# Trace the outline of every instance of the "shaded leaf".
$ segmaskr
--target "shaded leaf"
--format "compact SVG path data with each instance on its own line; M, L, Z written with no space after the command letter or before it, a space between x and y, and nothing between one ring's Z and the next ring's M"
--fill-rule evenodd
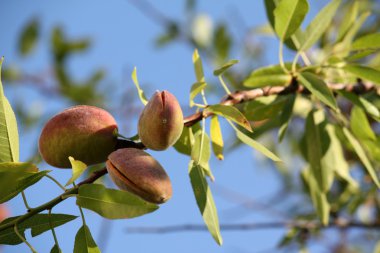
M249 131L252 131L251 125L245 117L238 109L233 106L217 104L216 105L212 105L207 107L204 111L206 113L212 113L233 121L244 128Z
M36 46L39 33L40 26L38 21L37 19L33 19L24 27L22 31L19 39L19 43L18 47L19 51L22 56L25 56L31 53Z
M284 106L283 105L283 110L280 116L280 121L281 125L278 132L278 138L280 142L282 141L284 137L291 119L296 98L296 95L293 94L289 96Z
M307 13L309 8L307 0L281 0L274 11L274 16L275 30L282 42L283 41L291 36L300 26L304 18Z
M380 113L376 106L362 96L359 96L351 92L343 91L345 90L336 91L339 92L337 93L349 100L355 105L363 109L364 110L375 119L378 120L379 120L380 116Z
M223 153L223 149L224 145L223 138L219 121L218 117L214 115L214 116L211 117L210 126L210 135L212 144L212 148L215 155L219 160L223 160L224 158Z
M197 204L202 215L204 221L209 231L213 237L216 242L221 246L223 242L220 232L219 222L217 212L211 191L205 178L201 165L197 164L191 160L189 166L189 174L192 186L197 203Z
M262 97L249 101L245 103L244 112L248 120L257 121L272 118L277 116L283 111L284 107L285 104L287 100L287 96L269 96L265 97Z
M74 249L73 252L76 253L99 253L101 252L94 240L87 225L83 225L78 231L75 237Z
M142 103L145 105L148 103L148 99L146 97L144 92L140 87L137 77L137 71L136 66L133 71L131 76L134 84L135 84L136 87L138 92L139 97Z
M76 160L72 157L71 156L67 159L69 159L72 167L72 176L68 181L65 186L67 186L71 184L82 175L82 174L86 169L88 166L84 163L78 160Z
M79 189L76 204L82 207L93 211L106 218L111 219L116 219L131 218L143 215L154 211L158 209L157 205L147 202L143 200L137 196L129 192L106 188L102 185L96 184L88 184L86 185L82 185Z
M337 107L335 99L331 91L327 86L325 82L316 75L312 73L307 72L303 72L299 74L299 79L302 84L303 85L314 95L320 100L327 105L334 109L337 109Z
M58 246L58 245L55 244L52 248L50 252L51 253L61 253L61 251Z
M190 134L191 128L185 126L183 129L183 130L180 137L177 141L173 146L177 151L183 154L191 156L191 147Z
M214 29L213 42L213 47L215 50L217 56L217 60L220 61L224 61L229 55L230 50L232 42L232 37L228 34L227 27L223 24L218 24L215 30Z
M374 82L376 84L380 85L380 71L377 70L373 68L367 66L355 65L351 64L353 65L347 65L342 69L350 73L359 78L360 78Z
M248 78L244 80L243 84L245 87L256 88L268 86L285 86L290 84L292 79L291 74L284 72L283 68L279 65L271 65L264 67L252 71ZM291 63L286 63L285 66L287 69L291 69Z
M195 103L194 104L194 99L207 85L207 83L205 82L196 82L191 86L190 95L190 107L193 107Z
M216 76L218 76L222 74L231 67L239 62L238 60L232 59L234 60L230 60L222 65L221 67L215 70L214 70L213 74Z

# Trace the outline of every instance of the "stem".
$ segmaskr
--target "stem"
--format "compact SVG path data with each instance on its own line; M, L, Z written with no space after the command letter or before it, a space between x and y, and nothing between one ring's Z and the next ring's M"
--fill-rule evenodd
M222 86L226 92L227 94L231 94L231 92L228 87L224 81L221 74L220 76L219 74L219 78L221 85L222 83Z
M78 207L81 215L82 221L84 226L86 226L86 223L83 211L81 207L79 205Z
M25 193L23 190L21 193L23 200L25 206L28 211L32 209L28 204Z
M205 105L207 106L208 104L208 102L207 102L204 90L202 88L201 93L204 104Z
M285 65L283 57L283 43L280 39L279 50L279 61L280 65L284 71L285 73L289 74L289 70L285 67Z
M14 231L16 234L22 241L24 243L28 246L33 253L37 253L37 252L33 247L19 232L17 227L17 223L15 223L13 227L14 227Z
M297 52L296 56L294 58L292 65L292 72L294 73L296 72L296 68L298 60L300 56L300 52Z
M51 218L51 213L52 209L53 208L49 209L48 215L49 219L49 223L52 233L55 243L55 244L58 248L58 251L61 252L61 250L59 246L58 240L53 226Z
M46 177L50 179L55 183L64 191L66 191L66 188L61 184L54 178L48 174L46 174Z

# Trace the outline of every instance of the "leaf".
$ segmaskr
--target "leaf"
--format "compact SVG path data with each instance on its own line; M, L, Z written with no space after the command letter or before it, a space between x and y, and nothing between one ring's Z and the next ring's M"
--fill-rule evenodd
M361 140L369 140L376 141L376 136L372 129L370 124L364 111L358 107L354 106L351 111L350 125L352 131L357 138Z
M268 96L266 97L261 97L250 101L245 103L244 109L244 113L246 116L248 120L257 121L263 120L271 118L276 117L281 113L287 100L287 96Z
M73 252L76 253L99 253L101 252L94 240L87 225L83 225L78 231L75 237L74 249Z
M268 86L285 86L290 84L292 79L291 75L285 72L284 72L283 68L279 65L272 65L264 67L252 71L248 78L244 79L243 86L251 88L256 88ZM291 64L286 62L285 66L287 69L291 69Z
M352 43L351 50L373 50L380 49L380 33L372 33L361 37L357 39Z
M0 172L38 172L38 169L36 165L31 163L25 162L2 162L4 163L0 163Z
M146 97L144 92L140 87L137 77L137 71L136 66L133 71L131 76L134 84L135 84L136 87L138 92L139 97L142 103L145 105L148 103L148 99Z
M228 32L226 25L222 24L218 24L214 31L213 38L213 47L214 51L216 54L216 59L219 61L226 61L224 60L228 57L231 47L232 41L232 37Z
M223 153L223 149L224 145L223 138L219 121L217 115L216 117L215 115L211 117L210 126L210 135L212 144L212 148L215 155L219 160L223 160L224 158Z
M296 95L292 94L293 95L290 95L285 104L283 107L283 110L280 116L280 119L281 125L278 132L278 138L280 143L282 141L284 137L291 119L296 98Z
M194 135L194 143L192 147L191 158L196 164L200 164L202 167L206 167L210 158L211 154L210 147L210 140L208 136L205 132L199 132Z
M205 82L203 68L202 61L198 53L198 50L196 49L195 48L192 59L193 60L195 75L196 75L196 79L198 83Z
M380 71L377 70L373 68L367 66L355 65L351 64L353 65L347 65L342 69L352 74L357 77L374 82L375 84L380 85Z
M3 60L3 56L0 60L0 162L18 162L19 158L19 140L16 120L15 115L7 99L4 94L3 87L1 81L1 72Z
M234 60L230 60L222 65L221 67L215 70L214 70L213 74L216 76L222 75L223 73L231 67L239 62L238 60L232 59Z
M327 105L336 110L337 110L337 107L335 99L331 91L327 86L325 82L316 75L308 72L303 72L299 74L299 79L302 84L314 95L320 100Z
M213 198L204 174L201 165L197 164L191 160L189 166L189 174L195 198L196 198L197 204L202 215L204 221L209 231L213 237L216 242L221 246L223 242L220 232L219 222L217 212Z
M20 223L17 225L19 232L23 234L26 229L31 229L31 233L33 237L41 234L51 229L49 219L51 218L53 228L60 226L77 218L77 216L75 216L64 214L51 214L49 218L49 214L37 214ZM23 242L19 238L15 233L13 226L0 232L0 244L16 245ZM16 216L7 219L0 223L2 225L11 222L20 216Z
M315 17L307 27L305 31L304 42L303 40L302 44L300 48L300 51L304 51L308 49L315 44L322 35L327 29L331 23L334 16L341 2L341 0L333 0L323 8Z
M380 117L380 113L376 106L371 103L370 101L366 100L363 96L359 96L351 92L343 91L345 90L336 91L339 92L337 93L349 100L355 105L363 109L364 110L375 119L379 121Z
M133 194L125 191L123 191L105 188L103 185L95 184L89 184L85 185L82 185L79 189L76 202L78 206L91 210L106 218L111 219L117 219L132 218L146 214L154 211L158 209L158 206L154 204L145 201Z
M338 42L341 41L350 29L351 27L355 22L358 15L358 9L359 5L357 1L354 1L349 7L344 15L344 16L339 27L338 32L337 39L336 39Z
M191 128L184 126L183 130L181 134L181 135L177 141L173 146L176 150L177 151L185 155L191 155L191 149L190 134Z
M69 159L72 167L72 176L68 181L65 186L67 186L71 184L77 179L81 176L88 166L84 163L78 160L76 160L72 157L71 156L67 159Z
M207 85L207 83L205 82L197 82L193 84L190 91L190 107L193 107L195 105L194 100L194 99Z
M250 146L258 151L272 160L276 162L282 162L282 160L274 154L264 146L258 142L254 140L250 137L248 136L236 127L231 123L230 123L236 132L237 138L244 143Z
M31 53L36 46L39 33L40 25L37 19L34 19L29 22L28 23L26 27L24 27L22 31L19 39L19 43L18 47L19 51L22 56L25 56Z
M274 11L274 16L275 30L282 42L283 41L291 36L300 26L304 18L307 13L309 8L307 0L281 0Z
M346 137L354 149L356 153L366 169L368 173L378 188L380 188L380 183L377 177L376 172L369 160L363 148L360 143L351 133L347 128L343 128L343 132Z
M55 244L54 245L51 250L50 253L61 253L61 251L58 246L59 245Z
M47 171L36 172L38 173L28 172L0 172L0 203L3 203L11 199L30 186L37 182L48 173L51 171Z
M204 113L212 113L233 121L247 130L251 132L252 132L252 129L250 124L243 114L236 108L233 106L217 104L216 105L212 105L207 107L204 111Z

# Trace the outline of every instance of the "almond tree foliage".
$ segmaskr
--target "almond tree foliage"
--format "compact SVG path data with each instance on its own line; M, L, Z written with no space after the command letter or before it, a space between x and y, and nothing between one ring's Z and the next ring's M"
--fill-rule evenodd
M261 153L277 167L283 178L286 191L290 194L307 194L309 203L313 206L313 212L294 213L291 222L276 225L290 227L278 246L285 248L295 244L304 249L309 239L329 228L347 229L358 226L378 236L380 227L379 169L380 163L380 139L379 135L380 107L379 91L380 81L380 9L377 1L352 1L332 0L305 25L304 19L309 10L309 2L305 0L264 0L269 24L250 30L254 35L273 34L278 42L278 65L252 67L251 61L260 59L264 46L258 41L252 45L245 41L243 46L234 41L227 24L220 22L208 39L198 34L196 25L191 32L185 23L152 13L145 13L163 25L165 33L157 38L157 46L161 47L176 43L187 43L193 50L194 80L189 80L189 103L192 113L184 117L184 129L174 148L180 153L189 157L188 174L200 212L206 226L216 243L222 245L223 226L219 225L217 209L209 186L214 178L209 162L212 157L222 160L225 153L241 145L247 145ZM100 252L85 221L82 208L89 209L108 219L126 219L148 214L158 209L158 205L150 203L126 191L110 189L97 180L108 175L104 165L89 166L70 157L73 177L65 184L52 178L49 171L39 167L40 158L38 153L28 161L19 161L18 124L33 127L39 120L25 113L21 104L12 108L0 84L0 203L5 203L15 197L23 197L26 209L25 214L5 219L0 224L0 244L15 245L25 242L32 252L36 252L31 242L26 241L24 233L30 229L33 237L49 231L53 234L51 252L61 252L54 229L79 217L73 215L53 213L53 207L69 198L75 198L83 223L75 237L74 252ZM50 87L40 78L12 68L2 69L2 83L9 84L30 81L43 93L54 94L75 104L90 104L104 107L107 98L98 88L105 73L99 69L83 81L76 81L68 74L67 61L70 56L90 48L90 39L69 40L61 28L55 27L51 33L52 64L56 85ZM62 190L61 195L30 209L24 191L45 177L51 178ZM25 57L32 53L39 39L40 23L34 18L25 28L20 37L19 52ZM227 121L235 134L233 146L226 149L220 121ZM119 134L118 147L145 148L137 136L127 138ZM302 185L293 186L291 164L300 160L304 167L299 175ZM148 103L134 69L131 77L143 106ZM207 62L211 62L218 83L206 79L203 66ZM276 148L279 142L287 143L292 159L283 159ZM195 1L188 1L186 11L192 15L192 23L201 22L195 11ZM373 214L364 221L357 218L358 211L363 207ZM210 105L206 99L212 92L220 97L220 103ZM228 59L237 46L243 53L242 59ZM284 62L284 51L292 55L292 61ZM87 172L87 179L79 182L78 177ZM145 2L131 1L138 9ZM373 251L378 253L380 246L378 242ZM271 142L261 141L268 135Z

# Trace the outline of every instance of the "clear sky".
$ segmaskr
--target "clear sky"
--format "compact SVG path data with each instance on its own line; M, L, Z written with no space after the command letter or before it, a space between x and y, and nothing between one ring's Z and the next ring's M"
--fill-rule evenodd
M135 93L129 76L133 66L137 66L140 82L149 85L148 96L155 90L168 90L178 97L181 104L187 105L190 86L195 80L191 58L194 49L180 43L176 43L162 49L156 50L153 40L164 31L162 27L145 16L126 0L98 1L83 0L79 1L17 0L0 2L0 54L5 56L5 66L16 65L30 73L40 73L49 69L51 61L49 50L49 39L51 28L60 24L69 38L91 37L93 43L89 52L70 58L70 69L77 78L86 77L94 68L103 67L107 72L106 80L111 84L116 84L117 89L129 89ZM217 246L210 235L205 232L181 232L166 234L130 234L125 232L128 227L177 225L186 224L204 224L196 204L187 172L188 158L171 149L165 152L151 152L168 172L173 184L173 198L153 214L129 220L106 221L91 211L85 211L87 222L95 239L103 252L277 252L275 247L285 230L221 231L225 243L222 247ZM242 147L226 155L222 162L212 158L211 165L217 181L211 186L219 213L220 224L224 224L281 220L281 216L273 216L266 208L265 211L238 208L238 202L251 199L266 203L267 197L279 190L273 167L262 161L262 157L248 147ZM264 7L262 1L251 1L216 0L212 1L200 1L196 10L209 16L213 19L228 22L236 22L236 14L249 26L265 24L266 20ZM63 101L57 101L53 98L42 97L37 91L30 89L7 87L6 92L12 103L21 99L46 118L69 105ZM42 25L41 38L36 52L30 57L24 59L18 55L16 47L20 30L32 17L37 17ZM33 207L60 194L59 189L47 179L25 191ZM56 229L62 252L72 252L75 234L81 225L82 220L78 219ZM183 18L184 1L150 1L167 16L179 19ZM20 127L21 160L29 157L31 148L36 146L40 127L34 132L25 133ZM47 232L37 238L31 238L28 231L26 236L39 252L49 252L54 243L51 233ZM74 199L69 199L52 210L57 213L67 213L79 215ZM121 133L130 136L136 133L136 119L125 123L121 117L116 118L123 126ZM20 195L10 202L10 210L13 215L23 214L25 210ZM70 170L57 170L43 163L40 169L52 169L53 173L63 184L70 176ZM25 245L1 248L5 252L29 252ZM268 52L268 61L276 62L277 47ZM206 66L206 78L212 78L212 69ZM226 194L224 187L237 194L233 196ZM233 33L238 32L239 27L232 25ZM229 132L225 127L224 131L227 137ZM230 58L239 58L237 54ZM192 111L185 109L187 113Z

